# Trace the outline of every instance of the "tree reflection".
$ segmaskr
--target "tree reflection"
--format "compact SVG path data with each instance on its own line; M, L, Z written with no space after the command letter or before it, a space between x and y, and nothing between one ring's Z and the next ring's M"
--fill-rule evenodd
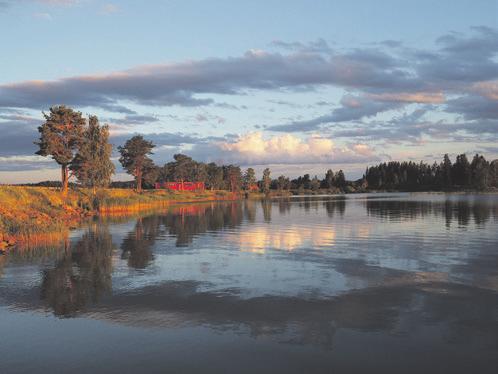
M41 298L58 316L73 316L90 302L96 303L104 294L111 292L112 282L111 278L112 268L111 258L113 249L112 238L106 226L93 225L73 247L66 241L62 257L56 263L54 268L43 270L41 288Z
M246 199L244 202L244 212L245 217L250 223L254 223L256 220L256 204L255 200L250 199Z
M159 217L156 215L142 218L138 218L133 231L131 231L123 241L121 245L122 254L121 257L128 260L128 265L133 268L138 269L145 269L153 259L152 247L158 234L160 222Z
M401 200L367 199L365 204L368 215L378 217L392 221L396 221L411 220L425 217L431 215L445 218L446 227L449 228L454 220L461 226L467 226L473 221L476 225L482 226L492 217L498 218L498 213L496 205L484 200L456 199L456 200L447 199L443 201L405 200Z
M279 199L278 202L279 211L280 215L283 215L289 212L290 212L291 206L289 199Z
M133 255L134 250L137 256L140 252L144 257L149 252L149 260L153 259L151 258L150 249L154 239L158 235L161 226L165 227L169 235L176 237L176 246L181 247L189 246L192 242L195 236L208 232L218 231L227 228L235 228L241 224L245 215L250 220L255 220L255 208L254 203L248 202L230 202L228 203L217 203L176 207L170 211L167 215L157 215L145 218L138 222L133 233L129 234L126 241L123 245L126 249L127 255Z
M272 201L268 199L263 199L262 201L261 199L261 204L263 212L264 220L265 222L269 223L271 222L272 208Z
M323 205L326 211L328 217L333 218L336 212L339 213L340 217L343 217L346 207L346 200L344 199L338 199L336 200L328 200L323 202Z

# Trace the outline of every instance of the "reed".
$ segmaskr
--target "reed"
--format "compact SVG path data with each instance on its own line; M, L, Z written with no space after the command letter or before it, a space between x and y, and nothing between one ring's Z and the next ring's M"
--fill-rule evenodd
M224 191L180 192L161 190L153 190L140 193L127 189L102 189L95 192L88 189L79 189L71 190L65 198L58 189L46 187L0 186L0 250L21 243L35 242L48 233L62 233L77 226L84 218L96 215L124 215L137 213L143 211L163 208L175 203L183 203L222 200L232 200L240 198L240 195Z

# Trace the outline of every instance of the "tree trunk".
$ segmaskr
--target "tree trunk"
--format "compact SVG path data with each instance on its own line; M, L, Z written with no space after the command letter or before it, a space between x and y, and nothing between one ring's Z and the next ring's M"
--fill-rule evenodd
M63 195L67 195L68 187L68 170L67 165L61 165L61 169L62 185L62 193Z
M142 190L142 173L140 172L137 173L136 185L136 189L139 194Z

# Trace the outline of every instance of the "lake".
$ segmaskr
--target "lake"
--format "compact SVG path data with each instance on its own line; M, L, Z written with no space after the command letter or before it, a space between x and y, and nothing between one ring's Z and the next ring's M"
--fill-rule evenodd
M297 197L282 199L176 205L164 211L132 218L115 217L98 220L72 232L60 246L35 248L0 256L0 373L48 372L297 373L368 372L397 373L495 373L498 366L498 194L366 194L360 195Z

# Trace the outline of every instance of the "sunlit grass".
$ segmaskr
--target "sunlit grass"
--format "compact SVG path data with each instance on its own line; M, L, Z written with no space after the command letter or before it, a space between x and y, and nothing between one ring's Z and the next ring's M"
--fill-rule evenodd
M39 238L44 234L62 232L77 225L84 217L99 214L127 214L162 207L177 202L188 202L232 199L237 197L233 194L225 191L180 192L163 190L154 190L138 193L129 189L100 189L95 194L89 189L70 190L65 198L57 188L39 187L0 186L0 242L15 237L17 241Z

